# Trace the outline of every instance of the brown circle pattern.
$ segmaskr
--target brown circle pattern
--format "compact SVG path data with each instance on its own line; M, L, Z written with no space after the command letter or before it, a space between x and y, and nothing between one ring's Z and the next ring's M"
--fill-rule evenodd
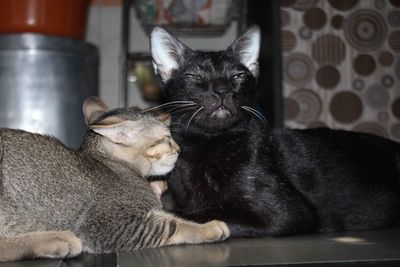
M387 51L383 51L385 52L380 53L378 59L379 62L382 66L387 67L392 65L394 60L393 54Z
M397 123L395 124L391 127L390 132L393 138L394 137L396 139L400 140L400 123Z
M288 31L282 31L282 49L284 52L288 52L292 50L293 50L296 45L296 37L292 32Z
M389 106L390 98L389 92L384 88L379 85L373 85L366 90L364 95L366 104L371 108L375 110L380 110L385 109Z
M395 31L390 34L388 42L391 49L396 52L400 52L400 31Z
M400 27L400 11L396 10L389 12L387 19L388 19L389 26L390 25L395 28L396 28Z
M315 42L313 42L312 47L312 53L313 59L321 65L329 64L330 65L337 65L341 63L345 58L345 45L343 41L338 37L334 35L330 34L326 34L317 38Z
M307 84L311 80L314 75L315 70L312 61L306 55L299 53L293 53L286 57L284 61L283 72L284 77L286 82L293 85L300 86Z
M395 73L398 80L400 80L400 58L398 58L395 66Z
M346 91L337 94L333 97L330 106L330 111L335 120L344 124L351 123L359 119L361 115L363 108L362 103L360 99L356 94Z
M378 124L370 122L366 122L358 125L353 128L353 131L364 133L371 134L383 137L388 137L388 135L386 131L383 127Z
M297 0L293 5L293 7L294 9L302 11L307 10L313 7L314 7L317 2L317 0Z
M319 86L320 86L325 89L332 89L336 87L340 80L340 73L335 67L328 65L326 66L320 67L317 71L316 76L316 80Z
M351 9L357 5L358 4L358 0L329 0L329 4L334 8L342 11Z
M343 16L337 15L332 18L331 23L332 27L339 30L340 29L342 29L343 24L343 20L344 20Z
M361 75L362 76L366 76L370 75L374 72L376 68L376 64L374 59L371 55L365 54L361 54L356 57L353 62L353 67L357 74Z
M361 9L350 14L350 16L345 20L344 29L346 38L350 45L354 48L363 52L373 51L381 47L386 38L387 32L387 28L384 20L380 14L373 10Z
M381 82L383 86L387 88L391 88L394 84L394 78L390 75L385 75L381 78Z
M305 12L303 19L304 23L309 29L316 30L320 29L326 24L327 18L326 14L325 13L322 9L318 8L311 8Z
M352 87L356 90L360 91L364 89L365 84L363 80L358 78L356 79L352 82Z
M291 8L282 8L281 13L284 59L282 69L284 81L284 93L287 97L284 101L284 108L286 124L291 127L313 127L326 126L336 128L345 128L395 138L392 129L397 124L397 139L400 143L400 84L400 0L341 0L299 1L282 0ZM298 91L303 92L305 87L310 93L296 95ZM309 105L317 105L316 111L310 109ZM292 56L293 52L298 55Z
M285 119L290 120L291 120L295 119L298 114L299 114L300 110L299 104L294 100L290 98L285 98L284 101L284 112Z
M319 116L321 112L322 106L321 100L318 95L314 92L308 89L300 89L291 95L290 98L294 100L298 103L299 109L300 109L298 114L296 117L296 121L307 124L312 122L316 120Z

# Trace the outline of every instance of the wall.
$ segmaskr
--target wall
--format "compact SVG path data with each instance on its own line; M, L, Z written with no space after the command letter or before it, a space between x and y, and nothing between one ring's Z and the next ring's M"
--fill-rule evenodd
M285 109L285 125L289 127L308 127L325 126L372 133L400 141L400 57L400 0L326 0L322 1L310 0L284 0L281 7L283 62Z

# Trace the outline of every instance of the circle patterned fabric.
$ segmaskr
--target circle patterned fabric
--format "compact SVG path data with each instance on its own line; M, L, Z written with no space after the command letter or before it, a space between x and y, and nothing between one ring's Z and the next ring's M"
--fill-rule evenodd
M383 136L400 142L400 0L284 0L281 5L283 68L283 89L285 125L292 128L303 128L326 127L343 129Z

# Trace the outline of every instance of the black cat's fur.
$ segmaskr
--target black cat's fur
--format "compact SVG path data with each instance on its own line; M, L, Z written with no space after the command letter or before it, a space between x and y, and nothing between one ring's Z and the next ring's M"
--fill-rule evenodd
M257 27L252 27L225 51L212 52L194 51L182 44L174 37L161 28L154 28L151 38L152 53L156 70L163 80L166 93L171 101L193 101L190 111L172 113L173 137L181 147L181 153L175 168L168 177L169 187L178 207L177 211L181 216L201 222L217 219L227 222L233 237L244 236L274 236L304 233L375 229L399 226L400 219L400 144L373 135L326 129L293 130L287 129L268 129L243 106L252 106L255 98L260 32Z

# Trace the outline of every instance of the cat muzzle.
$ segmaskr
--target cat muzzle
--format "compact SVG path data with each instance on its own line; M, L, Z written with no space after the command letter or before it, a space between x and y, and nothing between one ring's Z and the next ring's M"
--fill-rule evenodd
M211 113L210 117L212 118L223 119L227 117L232 115L230 111L225 107L224 106L220 106Z

